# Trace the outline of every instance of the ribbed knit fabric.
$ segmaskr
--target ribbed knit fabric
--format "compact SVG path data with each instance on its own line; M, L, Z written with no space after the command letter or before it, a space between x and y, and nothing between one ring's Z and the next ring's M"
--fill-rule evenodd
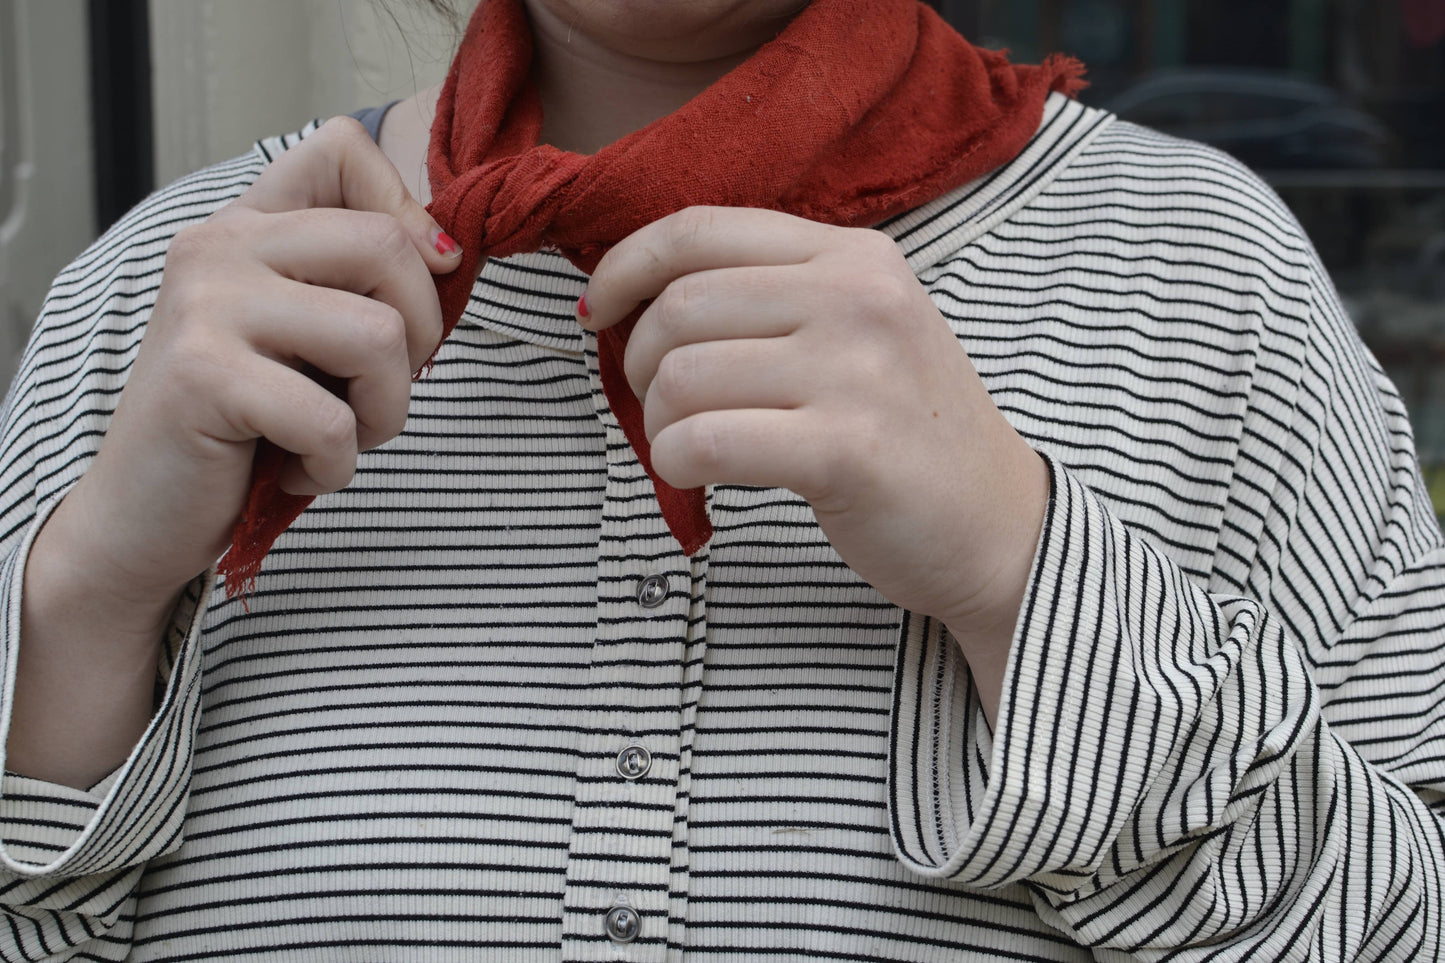
M584 278L555 254L489 262L431 376L416 385L408 430L362 460L354 485L318 500L276 544L246 609L201 583L178 616L160 713L130 761L90 795L7 775L0 804L0 958L201 961L790 961L1440 959L1445 857L1438 812L1445 784L1445 559L1398 398L1356 339L1309 247L1280 202L1234 162L1055 97L1031 146L1008 168L887 224L1007 415L1052 461L1054 491L1008 672L997 733L988 732L955 647L933 622L896 610L840 563L799 498L785 491L718 486L709 496L716 534L704 553L683 557L601 393L594 342L570 317ZM144 203L60 276L9 401L2 451L5 701L14 685L21 566L35 525L90 462L153 304L166 241L241 192L290 137L179 182ZM603 920L621 900L642 916L636 942L613 943ZM651 753L643 778L623 779L616 759L630 745ZM641 592L649 575L666 579L659 597Z

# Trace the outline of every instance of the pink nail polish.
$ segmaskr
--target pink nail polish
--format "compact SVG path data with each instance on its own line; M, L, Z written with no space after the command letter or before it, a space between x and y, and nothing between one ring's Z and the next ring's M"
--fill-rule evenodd
M586 294L585 293L579 297L576 307L576 313L579 319L585 320L589 318L591 313L586 300Z
M438 253L444 256L451 256L459 252L461 249L459 244L445 232L438 229L434 229L433 243Z

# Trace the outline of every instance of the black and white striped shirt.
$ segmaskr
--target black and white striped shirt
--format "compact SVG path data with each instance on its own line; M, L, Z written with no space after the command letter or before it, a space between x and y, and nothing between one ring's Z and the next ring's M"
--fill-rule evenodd
M407 431L364 457L351 487L317 500L272 550L248 609L199 583L177 614L160 711L125 766L88 794L7 774L0 804L0 960L556 961L1358 960L1440 959L1445 875L1445 555L1399 399L1357 339L1309 245L1282 204L1234 161L1055 97L1031 146L1009 166L882 227L900 244L1008 418L1052 463L1053 494L1009 665L996 732L988 731L957 648L936 623L895 609L838 560L801 499L786 491L720 486L710 493L715 539L695 558L682 556L600 391L594 341L571 320L584 277L547 252L488 263L464 320L414 394ZM59 276L10 396L2 439L5 707L14 685L23 561L35 529L94 453L153 305L169 238L240 194L291 137L182 180L146 201ZM605 920L619 906L641 917L635 941L613 941Z

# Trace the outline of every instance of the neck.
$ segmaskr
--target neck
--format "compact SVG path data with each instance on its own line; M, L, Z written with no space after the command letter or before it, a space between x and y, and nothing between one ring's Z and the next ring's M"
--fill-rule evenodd
M589 155L628 134L669 115L751 55L761 44L714 59L691 62L672 62L636 56L610 49L571 27L539 2L528 0L526 4L534 38L532 75L542 102L544 119L541 140L563 150Z

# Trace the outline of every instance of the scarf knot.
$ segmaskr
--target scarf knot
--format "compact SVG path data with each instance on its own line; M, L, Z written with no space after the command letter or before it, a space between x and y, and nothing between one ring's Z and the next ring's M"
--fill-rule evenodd
M589 274L609 248L648 223L695 204L768 208L835 225L873 225L932 200L1014 159L1036 132L1050 91L1072 94L1082 86L1082 66L1070 58L1052 57L1040 66L1010 64L1004 54L973 47L919 0L812 0L776 38L673 114L586 157L538 144L543 122L540 98L531 78L532 39L522 0L481 0L440 93L428 157L433 217L464 247L460 266L435 280L448 335L465 309L484 260L552 246ZM640 407L622 373L622 359L633 318L598 337L599 366L608 403L654 485L662 515L684 552L694 555L711 535L702 489L677 491L653 473ZM284 494L275 482L282 458L264 440L258 450L252 492L221 566L230 595L246 590L272 542L310 500Z

